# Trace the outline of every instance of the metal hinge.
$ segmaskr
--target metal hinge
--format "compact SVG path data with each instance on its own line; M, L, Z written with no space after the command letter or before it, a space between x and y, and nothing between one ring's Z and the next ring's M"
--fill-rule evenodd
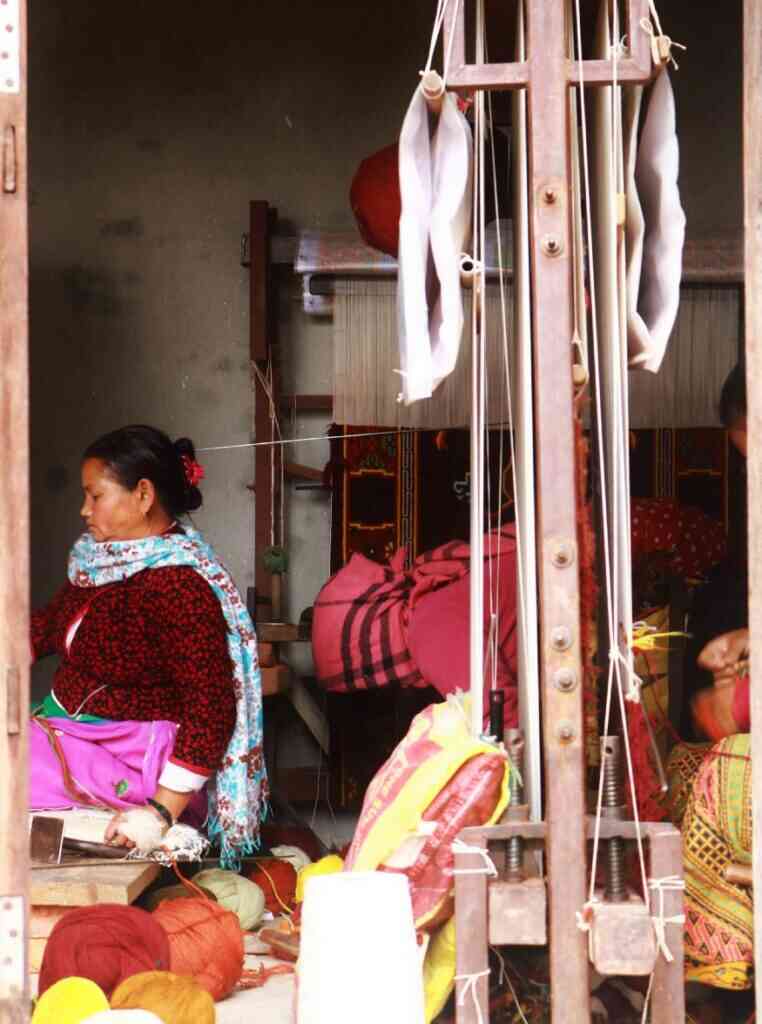
M21 997L25 993L26 979L25 901L23 896L0 896L0 999L9 999Z
M18 94L21 90L21 79L20 56L21 52L20 11L20 0L0 0L0 94Z

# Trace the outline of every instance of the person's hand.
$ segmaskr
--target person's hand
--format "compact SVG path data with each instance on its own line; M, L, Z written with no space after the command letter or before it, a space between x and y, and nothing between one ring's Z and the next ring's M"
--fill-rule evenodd
M119 812L112 817L105 830L104 841L109 845L123 847L127 850L134 848L136 844L127 836L122 833L121 828L125 820L125 812ZM161 824L164 834L168 830L168 826L161 814L149 805L140 809L147 811L155 816Z
M742 660L748 655L749 643L749 630L745 628L725 633L715 638L704 647L697 660L698 666L713 673L716 681L734 675L736 670L737 663Z

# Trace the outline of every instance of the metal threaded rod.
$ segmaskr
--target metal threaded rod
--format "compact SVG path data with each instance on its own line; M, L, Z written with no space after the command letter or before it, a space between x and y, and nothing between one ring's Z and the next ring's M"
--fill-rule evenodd
M524 789L522 781L523 773L524 738L521 729L509 729L506 734L506 743L513 767L511 772L509 785L510 797L510 805L514 807L523 803ZM506 871L506 876L509 881L520 881L523 876L523 841L521 837L515 836L508 840Z
M622 781L620 736L613 735L601 737L601 770L603 774L603 805L609 818L622 819L624 815L624 797ZM624 841L618 837L607 840L606 861L606 885L603 898L611 902L624 902L627 898L627 890L625 872Z

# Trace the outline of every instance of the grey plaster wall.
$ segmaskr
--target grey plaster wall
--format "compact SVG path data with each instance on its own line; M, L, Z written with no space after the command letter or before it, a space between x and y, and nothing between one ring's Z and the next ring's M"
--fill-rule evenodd
M348 186L359 159L395 138L427 46L434 0L399 3L215 3L137 0L129 5L78 0L31 0L30 35L33 602L45 600L63 578L67 549L79 526L79 452L98 433L127 422L146 421L207 446L250 441L252 420L248 365L248 277L237 256L250 198L265 198L278 207L283 224L290 229L349 226ZM740 14L736 0L720 9L703 1L664 11L666 30L689 47L676 77L683 155L683 185L691 232L702 236L739 230L740 222ZM206 455L205 506L196 519L230 566L242 590L253 581L253 499L245 486L254 473L250 448ZM325 497L313 492L292 493L288 518L292 566L287 600L293 615L309 604L328 570L329 516ZM287 385L311 393L330 389L331 326L304 318L295 285L281 296L282 341L287 353ZM325 443L302 442L291 453L295 460L321 467L328 455ZM325 417L302 417L292 427L302 436L324 432Z
M126 5L80 0L32 2L30 16L33 601L45 600L63 578L67 550L79 527L79 456L86 443L103 431L127 422L146 421L207 446L251 441L252 413L248 364L248 272L239 266L239 238L247 225L248 200L263 197L276 206L286 227L348 226L351 217L346 196L353 171L361 157L392 140L426 43L428 4L361 8L353 3L315 4L301 0L263 5L221 0L214 4L139 1ZM253 497L244 487L254 474L251 449L206 455L205 508L195 517L230 566L242 590L253 581ZM285 334L308 351L321 329L300 320L298 308L285 299ZM324 531L324 508L315 502L293 521L294 528ZM317 549L292 534L297 582L302 560L312 561ZM330 360L322 344L319 375L329 389ZM298 458L320 463L311 449Z

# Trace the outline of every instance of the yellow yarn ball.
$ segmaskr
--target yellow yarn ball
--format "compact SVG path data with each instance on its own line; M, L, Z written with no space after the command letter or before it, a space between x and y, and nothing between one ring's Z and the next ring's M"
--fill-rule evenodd
M237 915L243 930L248 931L255 927L263 917L265 906L265 897L261 888L250 880L231 871L220 869L207 869L194 876L192 880L195 884L211 891L219 904Z
M308 880L313 877L341 872L344 866L342 858L335 854L329 854L318 861L303 868L298 872L295 898L296 902L302 902L304 898L305 885Z
M32 1019L32 1024L80 1024L94 1014L109 1007L108 999L99 986L89 979L77 977L70 977L60 980L47 989L38 1000Z
M167 1024L185 1024L189 1022L196 1024L215 1024L215 1004L210 994L199 986L193 978L162 971L151 971L135 975L122 982L112 994L111 1007L115 1010L140 1009L152 1012Z

